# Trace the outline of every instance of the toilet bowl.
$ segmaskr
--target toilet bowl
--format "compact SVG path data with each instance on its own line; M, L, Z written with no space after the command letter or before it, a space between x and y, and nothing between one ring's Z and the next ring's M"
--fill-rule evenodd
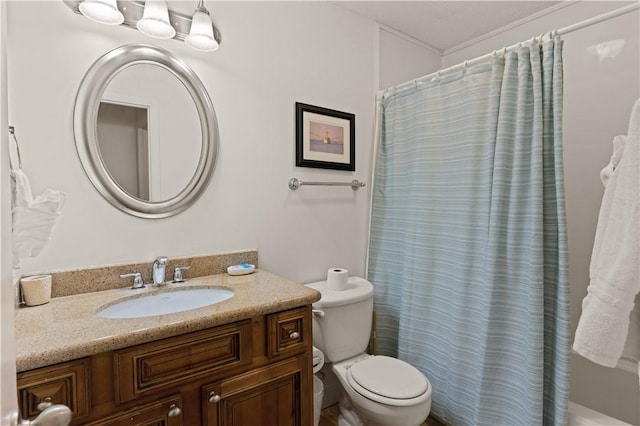
M358 426L362 425L379 426L418 426L427 418L431 407L432 388L427 378L418 370L406 362L390 357L369 355L364 352L369 340L373 302L373 285L362 278L350 277L346 289L342 291L329 290L325 281L306 284L322 293L322 298L313 305L314 318L313 325L313 334L314 344L324 353L325 361L332 363L332 370L338 379L341 389L339 426Z
M431 407L431 397L432 389L428 380L417 369L402 361L384 356L374 356L363 354L353 358L333 364L332 370L339 380L343 394L340 401L340 405L343 425L395 426L399 425L408 426L418 426L427 418ZM350 409L353 413L345 415Z

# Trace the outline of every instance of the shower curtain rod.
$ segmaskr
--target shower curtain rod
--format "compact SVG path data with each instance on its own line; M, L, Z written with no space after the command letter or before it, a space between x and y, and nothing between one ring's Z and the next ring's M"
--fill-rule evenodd
M459 70L485 61L499 52L503 54L507 52L515 49L527 42L540 42L547 33L551 39L556 35L563 35L613 18L640 9L640 1L614 10L579 22L556 30L549 31L525 41L492 52L437 71L435 72L379 91L376 97L379 100L387 96L410 88L417 85L421 84L427 80L435 78L439 78L444 74Z

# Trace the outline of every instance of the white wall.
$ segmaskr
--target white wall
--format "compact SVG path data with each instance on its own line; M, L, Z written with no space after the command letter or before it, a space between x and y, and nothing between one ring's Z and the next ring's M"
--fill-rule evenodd
M603 189L598 173L608 163L612 150L611 141L615 135L626 134L631 108L639 96L640 32L639 15L637 11L614 19L564 35L564 154L567 213L569 240L569 261L572 331L576 328L589 279L588 269ZM638 424L638 377L630 371L600 367L574 354L572 360L571 399L575 402L633 424ZM557 29L623 6L629 2L580 2L460 50L443 56L444 66L450 66L532 37L552 29ZM594 45L620 39L627 43L617 57L600 60L590 52Z
M440 68L442 57L437 53L418 42L397 32L380 26L379 31L379 83L377 89L382 90L430 73L436 71Z
M6 22L7 15L6 2L0 2L0 130L0 176L4 176L0 181L0 424L9 424L17 409L16 386L16 376L14 326L14 311L15 297L12 286L11 261L11 229L10 206L9 171L8 149L9 139L7 130L8 122L7 114L8 110L7 98L8 92L7 77L6 38Z
M20 274L33 272L152 259L159 255L185 256L257 247L262 268L302 282L323 279L329 266L346 267L356 276L364 273L370 186L355 192L348 188L304 187L293 193L287 186L289 178L344 181L369 180L374 101L373 56L374 23L326 2L211 2L207 4L222 35L221 49L214 53L196 52L176 40L156 41L128 28L101 26L73 13L62 1L8 2L9 120L18 130L24 166L37 195L47 186L67 192L69 198L49 244L38 258L24 261ZM85 72L98 57L120 45L138 42L157 45L172 51L196 71L207 88L218 115L220 130L220 152L213 179L202 198L189 210L169 219L145 220L124 214L107 203L94 189L83 171L76 152L72 128L72 112L78 86ZM294 104L298 101L356 114L356 173L295 167ZM174 10L188 14L194 11L192 2L172 3Z

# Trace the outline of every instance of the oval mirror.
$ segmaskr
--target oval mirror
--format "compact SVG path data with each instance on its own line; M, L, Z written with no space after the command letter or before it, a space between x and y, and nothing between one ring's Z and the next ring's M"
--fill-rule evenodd
M74 110L74 131L77 150L83 167L91 182L105 199L124 212L144 218L161 218L177 214L189 207L201 196L212 176L217 154L218 130L216 115L204 85L189 67L166 50L146 45L127 45L112 50L97 60L88 71L80 85Z

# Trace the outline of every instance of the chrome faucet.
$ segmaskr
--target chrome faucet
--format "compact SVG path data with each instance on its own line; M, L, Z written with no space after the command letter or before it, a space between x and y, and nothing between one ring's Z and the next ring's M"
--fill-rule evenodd
M157 258L153 263L152 272L153 281L154 285L164 285L166 280L166 269L168 262L167 257L162 256Z

